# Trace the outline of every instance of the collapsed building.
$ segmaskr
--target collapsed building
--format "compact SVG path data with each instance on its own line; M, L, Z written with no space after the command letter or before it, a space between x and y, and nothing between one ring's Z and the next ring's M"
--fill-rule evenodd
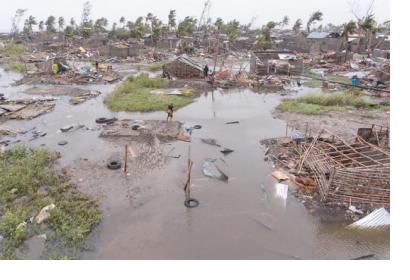
M284 74L300 75L303 70L303 61L296 55L292 52L287 51L267 50L261 51L255 51L251 53L250 66L250 72L257 75Z
M175 59L171 62L164 65L163 68L163 72L164 76L173 76L173 77L189 79L194 78L199 78L203 77L203 67L199 63L195 61L191 58L184 54Z
M386 206L390 204L390 155L387 149L383 149L366 141L362 138L357 136L349 141L328 132L330 136L325 138L321 138L322 130L319 134L310 144L306 144L305 149L300 162L300 166L304 164L312 171L315 180L319 188L320 197L322 201L331 204L336 204L341 202L358 204L372 206Z

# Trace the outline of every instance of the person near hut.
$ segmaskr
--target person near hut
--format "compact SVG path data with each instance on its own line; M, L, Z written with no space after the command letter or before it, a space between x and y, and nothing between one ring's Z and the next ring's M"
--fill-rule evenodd
M203 71L205 78L208 77L209 72L209 68L208 65L205 65L204 69L203 70Z
M172 121L174 109L174 105L172 103L168 105L167 112L167 121Z

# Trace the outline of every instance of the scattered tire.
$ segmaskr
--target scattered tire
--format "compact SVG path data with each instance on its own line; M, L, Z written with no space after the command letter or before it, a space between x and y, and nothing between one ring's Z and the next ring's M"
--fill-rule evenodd
M138 130L139 127L140 129L140 125L136 124L134 124L131 126L132 130Z
M94 121L97 121L95 122L101 124L106 122L107 120L107 118L101 117L99 118L98 118Z
M107 124L112 124L118 119L115 118L111 118L113 119L106 119L108 120L104 123Z
M59 140L58 145L62 145L60 146L68 144L68 142L64 140L61 141L60 142Z
M121 168L121 162L117 160L111 160L107 163L107 167L110 169L115 170Z
M196 199L192 198L184 201L184 205L188 208L195 208L199 206L199 201Z
M227 148L224 149L220 151L220 152L226 155L227 154L234 152L234 150Z
M95 121L96 123L101 124L111 124L117 120L114 116L114 118L110 118L100 117L101 118L97 118Z
M200 125L194 125L193 128L196 129L200 129L203 127Z

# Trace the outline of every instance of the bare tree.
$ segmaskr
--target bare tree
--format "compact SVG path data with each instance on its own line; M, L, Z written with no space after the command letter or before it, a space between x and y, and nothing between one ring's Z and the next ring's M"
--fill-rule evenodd
M373 12L375 1L376 0L371 0L366 10L365 14L361 14L360 4L356 1L349 1L348 4L350 8L350 11L355 18L357 22L357 30L359 37L359 41L357 49L357 51L360 51L362 47L363 42L362 37L364 35L363 31L365 31L363 28L363 22L368 18L374 14Z
M21 20L21 19L26 11L26 9L17 9L14 16L13 15L12 22L12 27L10 32L13 36L17 34L19 30L19 28L18 27Z

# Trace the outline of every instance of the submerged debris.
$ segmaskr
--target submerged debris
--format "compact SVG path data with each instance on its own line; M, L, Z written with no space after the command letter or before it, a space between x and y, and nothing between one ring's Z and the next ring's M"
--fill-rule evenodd
M390 226L390 215L388 211L384 208L380 208L376 210L375 210L368 215L361 219L349 225L347 228L352 229L362 229L366 230L377 229L388 229Z
M0 101L0 120L17 119L31 119L53 110L55 106L54 99L24 99L16 100Z
M154 136L160 140L166 142L176 140L182 135L186 135L182 127L182 123L177 121L148 120L142 120L136 121L128 119L119 120L112 123L104 126L102 131L99 137L125 137L130 138L134 140L141 141L145 141L150 139ZM133 129L135 125L139 125L137 129Z
M221 147L220 143L219 145L216 139L210 138L201 138L201 141L204 143L215 146L220 147Z
M228 177L225 173L221 171L219 167L216 165L215 160L207 159L209 160L205 160L202 166L202 170L204 175L208 177L215 178L219 180L227 182L228 181Z

